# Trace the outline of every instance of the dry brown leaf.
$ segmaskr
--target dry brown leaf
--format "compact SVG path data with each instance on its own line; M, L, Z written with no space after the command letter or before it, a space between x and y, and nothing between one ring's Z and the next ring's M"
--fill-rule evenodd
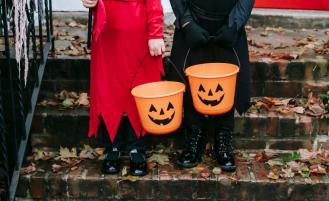
M275 110L282 115L289 116L287 115L292 115L294 112L291 108L287 107L280 107Z
M265 151L261 152L257 152L255 156L255 159L257 162L264 163L269 160L268 156L266 155Z
M298 151L300 155L300 160L303 161L308 161L316 157L316 152L313 152L306 149L299 149Z
M265 32L260 33L260 36L264 37L268 37L269 35L267 31L263 31Z
M153 170L157 165L158 164L154 161L149 161L148 163L147 161L147 166L149 170Z
M300 163L299 163L295 161L291 161L286 163L288 167L289 168L295 171L298 171L296 170L300 169Z
M123 177L128 175L128 167L126 166L125 165L122 169L121 176L123 176Z
M78 166L81 162L82 161L77 159L71 158L62 158L61 161L65 162L65 163L68 168L73 168L71 167Z
M29 174L36 171L36 167L35 163L31 163L30 165L26 167L22 167L20 170L20 174L23 175Z
M305 110L305 108L301 106L297 107L292 108L293 111L298 114L304 114Z
M282 178L292 178L296 175L295 174L292 170L291 168L286 168L288 169L282 169L282 173L281 171L280 176Z
M320 174L326 174L327 172L325 167L324 167L320 164L317 164L310 166L310 171L311 173Z
M73 148L70 150L67 148L60 147L60 149L59 156L55 158L57 159L55 160L70 158L77 158L78 156L77 157L77 152L76 148Z
M309 107L310 112L311 111L314 116L319 116L323 115L325 111L324 108L323 109L320 105L316 104Z
M68 26L73 27L78 27L78 23L75 21L71 21L68 25Z
M276 174L272 171L271 170L267 176L267 178L274 180L278 180L279 179L279 175Z
M99 155L103 155L105 151L105 148L95 148L95 152Z
M197 177L200 178L205 179L209 178L211 174L208 168L206 166L198 175Z
M61 172L60 171L62 168L62 166L57 164L53 164L52 167L52 171L55 173Z
M89 98L87 93L80 93L80 95L77 101L76 102L77 105L88 106L89 106Z
M153 161L160 165L166 165L170 164L168 155L162 154L154 154L148 159L148 163L149 162Z

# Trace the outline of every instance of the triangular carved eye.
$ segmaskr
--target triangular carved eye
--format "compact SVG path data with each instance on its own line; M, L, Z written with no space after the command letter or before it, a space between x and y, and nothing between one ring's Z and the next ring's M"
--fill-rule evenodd
M205 90L203 86L202 85L201 83L198 91L201 92L205 92Z
M149 111L150 112L157 112L157 111L153 104L151 104Z
M168 112L170 109L174 109L174 107L171 102L169 102L167 110Z
M220 91L224 91L223 90L220 84L218 84L216 90L216 92Z

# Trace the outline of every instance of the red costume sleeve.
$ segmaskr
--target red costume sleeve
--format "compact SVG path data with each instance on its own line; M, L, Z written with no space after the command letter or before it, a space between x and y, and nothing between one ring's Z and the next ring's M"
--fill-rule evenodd
M161 0L146 0L147 8L147 15L148 29L149 39L163 38L163 9L161 4Z

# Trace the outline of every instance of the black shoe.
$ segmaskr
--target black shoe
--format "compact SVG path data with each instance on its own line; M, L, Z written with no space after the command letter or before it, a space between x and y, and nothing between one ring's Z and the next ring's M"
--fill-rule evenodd
M145 176L147 173L147 169L146 156L145 152L134 150L133 149L130 153L130 174L134 176Z
M216 159L217 163L217 164L222 170L230 172L235 171L236 169L234 158L232 153L233 149L231 145L232 135L231 131L227 129L220 129L215 132L214 150L214 155Z
M113 150L107 152L103 163L102 172L105 174L115 174L119 172L120 170L120 151L114 148Z
M182 153L177 162L178 166L185 168L191 168L197 166L197 165L200 161L201 157L204 147L204 140L205 138L203 130L196 126L192 125L192 126L186 129L185 138L186 136L185 147L183 153Z

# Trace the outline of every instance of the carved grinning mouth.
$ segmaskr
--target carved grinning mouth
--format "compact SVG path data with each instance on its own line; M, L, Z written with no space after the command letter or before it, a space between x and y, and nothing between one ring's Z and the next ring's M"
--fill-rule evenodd
M222 101L224 97L225 94L224 94L218 99L220 100L207 100L203 99L199 94L198 96L201 102L205 104L206 105L215 106L219 105Z
M148 115L151 121L158 125L166 125L170 123L173 119L175 114L175 111L171 116L170 118L162 119L156 119L152 117L149 115Z

